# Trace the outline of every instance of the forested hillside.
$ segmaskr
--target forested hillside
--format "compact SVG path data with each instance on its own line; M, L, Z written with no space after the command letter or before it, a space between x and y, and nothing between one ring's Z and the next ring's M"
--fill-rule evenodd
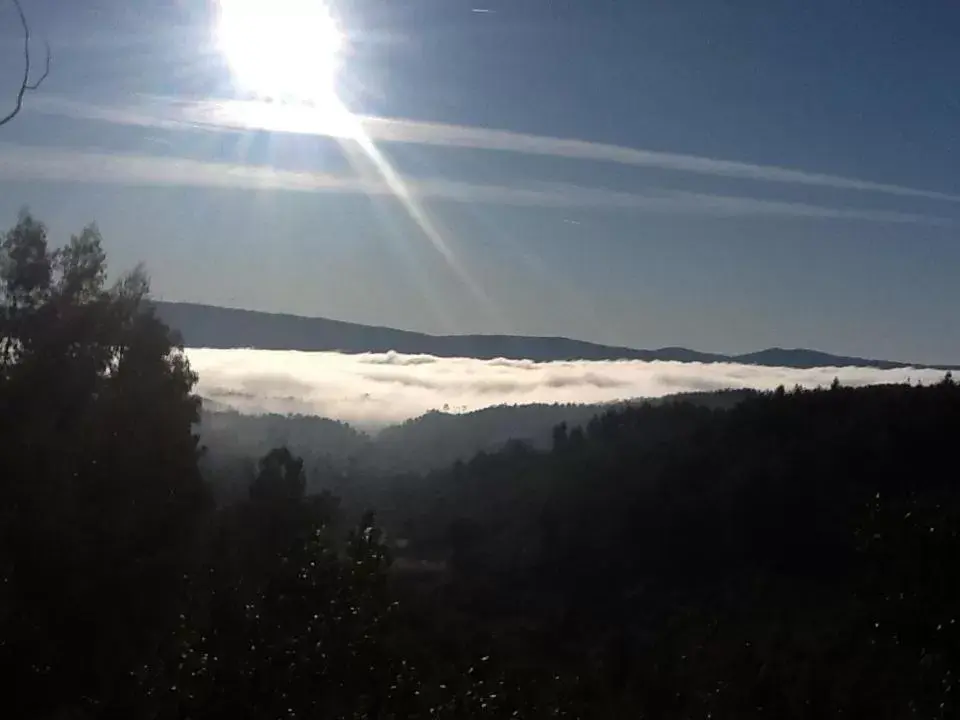
M400 472L421 473L468 460L480 452L495 452L510 442L522 442L536 449L550 448L555 427L561 423L572 429L584 425L595 416L610 409L638 404L684 401L710 407L729 407L755 392L748 390L732 391L685 393L649 400L641 399L601 405L553 404L501 405L463 413L437 410L376 432L364 432L340 421L306 415L244 414L221 407L208 411L209 402L205 401L198 430L205 450L204 465L210 479L216 484L231 479L234 467L253 468L260 457L274 447L284 445L305 459L309 488L328 487L331 481L325 473L335 472L339 477L352 476L390 475Z
M517 441L425 473L330 469L328 491L308 487L309 464L287 448L266 449L259 460L217 470L234 491L215 495L197 431L203 423L193 375L179 342L146 302L148 282L137 272L109 285L99 233L91 226L59 250L49 247L45 228L26 213L0 243L0 443L0 669L6 685L0 708L3 718L264 719L659 718L944 718L957 716L960 497L955 450L960 424L960 389L948 374L938 385L824 389L671 401L610 409L581 427L557 425L539 446ZM345 426L314 418L301 427L331 439L315 456L368 442ZM258 438L270 419L251 422L245 433L258 452L280 438Z
M731 410L713 410L685 403L631 408L599 416L582 432L556 428L552 451L539 454L519 445L434 474L414 493L406 493L383 519L400 527L409 541L404 552L448 559L450 576L441 600L492 628L520 627L550 642L551 652L586 664L599 674L613 716L686 717L913 717L948 717L954 709L951 691L960 645L954 617L960 591L956 569L960 512L954 445L960 425L960 389L949 379L929 389L902 386L771 393L746 400Z

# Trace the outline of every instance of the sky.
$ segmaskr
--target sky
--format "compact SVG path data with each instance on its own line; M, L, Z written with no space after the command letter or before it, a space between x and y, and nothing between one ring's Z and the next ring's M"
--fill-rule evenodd
M53 241L64 242L91 220L98 224L115 271L144 262L159 298L325 317L428 332L554 335L646 348L680 345L703 351L737 353L773 346L806 347L843 354L928 363L960 363L960 146L960 42L960 5L950 0L901 3L772 0L657 2L628 0L330 0L329 9L344 37L335 86L339 107L258 100L218 41L218 3L204 0L21 0L35 38L35 64L48 41L53 59L50 75L13 122L0 128L0 222L11 225L24 204L49 226ZM23 58L19 25L11 2L0 0L0 102L13 102ZM279 78L287 84L304 75L302 66Z

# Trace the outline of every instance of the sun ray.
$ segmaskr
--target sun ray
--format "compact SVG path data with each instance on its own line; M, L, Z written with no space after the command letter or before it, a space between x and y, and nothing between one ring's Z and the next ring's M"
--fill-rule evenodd
M425 301L434 316L434 320L449 332L455 332L457 327L434 283L430 283L427 270L414 260L411 254L404 252L404 239L390 210L387 197L377 193L368 193L367 197L372 206L384 237L388 238L389 249L412 277L415 289ZM365 152L355 142L341 142L340 145L352 169L361 177L361 181L373 187L382 180L379 172L371 162Z
M220 14L217 36L218 45L228 61L240 87L254 94L260 101L237 104L250 114L246 121L261 127L281 126L298 128L307 133L333 135L343 146L349 158L352 150L359 149L429 242L478 302L496 315L495 306L458 260L444 234L416 196L410 192L403 179L364 130L362 122L347 109L336 93L336 79L345 40L329 8L319 0L220 0Z
M410 192L403 179L363 129L362 124L350 115L350 123L344 126L348 131L346 137L340 140L341 144L355 143L372 165L388 188L433 247L477 301L481 303L488 314L500 319L495 305L479 284L475 281L462 265L445 237L416 195Z

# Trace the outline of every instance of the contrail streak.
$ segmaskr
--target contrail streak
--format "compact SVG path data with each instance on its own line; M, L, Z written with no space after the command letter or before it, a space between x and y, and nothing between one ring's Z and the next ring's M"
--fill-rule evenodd
M0 143L0 181L38 180L52 182L93 183L133 186L170 186L227 188L247 190L359 194L398 197L397 181L388 172L386 180L312 172L280 170L265 166L202 161L193 159L51 148ZM414 199L565 209L570 207L605 208L679 214L699 214L722 217L741 216L782 216L955 227L957 222L947 218L907 213L850 209L743 197L668 191L652 191L645 194L631 194L564 184L545 183L525 186L484 185L442 179L404 180L400 200L418 222L426 217ZM426 221L425 232L430 233L432 242L438 242L437 229Z
M507 152L619 164L712 176L718 176L782 184L794 184L960 203L960 195L825 174L682 154L640 149L573 139L566 139L484 128L365 116L355 116L366 136L375 142L390 142ZM32 109L39 112L120 124L172 129L201 128L212 130L262 130L336 137L346 136L341 124L333 123L320 110L250 101L224 100L189 101L158 97L146 97L137 105L122 107L99 106L58 98L46 98L33 104Z

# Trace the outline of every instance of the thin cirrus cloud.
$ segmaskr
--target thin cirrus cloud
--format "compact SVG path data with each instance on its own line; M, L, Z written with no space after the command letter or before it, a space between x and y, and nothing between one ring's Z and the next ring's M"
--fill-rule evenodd
M282 170L265 166L135 154L19 145L0 143L0 181L35 180L53 182L116 184L127 186L166 186L395 196L395 188L383 180L316 172ZM407 177L404 181L404 192L421 199L552 208L615 208L648 212L697 214L715 216L781 216L912 224L951 227L956 223L949 218L909 213L838 208L801 203L675 191L647 191L641 195L558 183L532 183L522 186L486 185L441 179L414 180Z
M350 119L372 141L416 144L495 151L612 163L703 175L866 192L955 203L960 202L960 195L839 176L676 153L662 152L573 139L567 139L476 127L371 116L355 116ZM193 100L148 96L129 106L101 106L59 98L46 98L33 107L43 113L129 125L166 129L259 130L337 137L347 136L343 121L319 110L240 100Z
M773 389L780 385L809 387L828 386L836 377L845 385L915 382L933 383L942 379L942 371L912 369L885 370L858 367L795 369L725 363L721 364L627 361L572 361L539 363L527 360L450 358L392 353L356 354L238 349L187 349L191 366L199 373L198 393L216 403L248 414L274 412L324 416L372 429L403 421L447 405L470 411L503 404L559 403L593 404L645 397L649 398L682 392L736 388Z

